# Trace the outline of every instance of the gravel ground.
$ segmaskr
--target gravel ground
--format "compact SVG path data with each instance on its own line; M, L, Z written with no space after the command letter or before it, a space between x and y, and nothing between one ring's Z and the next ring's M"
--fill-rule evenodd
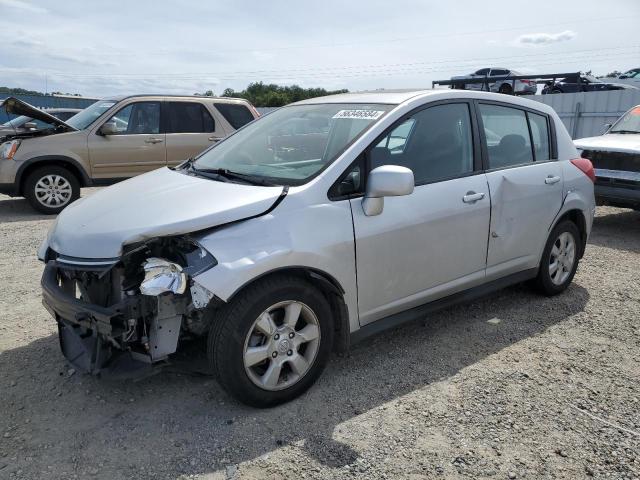
M266 411L242 407L227 396L211 377L182 369L182 358L174 369L137 383L107 382L76 373L66 365L59 350L53 321L41 305L39 281L42 268L33 254L53 219L32 212L24 200L0 197L0 274L2 290L0 301L0 478L99 478L103 479L148 478L390 478L597 478L640 479L640 212L599 207L592 237L572 286L562 295L552 299L537 296L524 286L516 286L469 305L458 306L381 335L355 347L348 356L334 357L317 385L299 400ZM197 344L188 351L202 365L201 347Z

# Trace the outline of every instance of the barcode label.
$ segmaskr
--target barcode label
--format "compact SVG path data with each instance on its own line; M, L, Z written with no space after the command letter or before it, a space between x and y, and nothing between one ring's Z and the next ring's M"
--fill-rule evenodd
M381 117L385 113L384 111L364 110L341 110L332 117L335 119L354 119L375 120Z

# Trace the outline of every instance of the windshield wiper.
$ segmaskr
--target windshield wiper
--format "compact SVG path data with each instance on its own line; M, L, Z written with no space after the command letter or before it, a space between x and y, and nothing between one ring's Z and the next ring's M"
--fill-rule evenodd
M240 180L253 185L270 186L277 186L277 184L268 181L261 177L254 175L241 173L222 168L212 169L205 168L203 169L196 168L191 161L189 161L188 168L197 174L212 174L229 179L236 180Z
M621 130L613 130L608 133L613 133L630 134L639 134L640 132L640 131L628 130L623 129Z

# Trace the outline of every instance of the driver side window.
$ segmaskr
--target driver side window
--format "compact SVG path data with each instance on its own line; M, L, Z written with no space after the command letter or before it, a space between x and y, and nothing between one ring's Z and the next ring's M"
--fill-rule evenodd
M121 135L136 134L157 134L160 130L160 102L136 102L126 106L113 115L108 121L115 123L117 134Z
M370 170L385 165L397 165L407 167L413 171L416 185L420 185L462 176L473 172L473 146L471 121L468 103L452 103L428 107L416 113L389 132L368 154Z

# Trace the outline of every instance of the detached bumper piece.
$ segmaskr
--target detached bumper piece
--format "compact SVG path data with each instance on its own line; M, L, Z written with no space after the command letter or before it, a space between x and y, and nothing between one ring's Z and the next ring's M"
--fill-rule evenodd
M87 373L129 377L143 376L150 373L153 356L147 352L128 348L123 340L131 334L139 323L144 323L145 318L156 317L157 307L153 298L136 295L124 298L121 302L105 307L86 302L76 297L76 280L63 273L66 267L50 260L46 265L42 278L43 304L58 323L60 345L62 352L70 363L79 370Z

